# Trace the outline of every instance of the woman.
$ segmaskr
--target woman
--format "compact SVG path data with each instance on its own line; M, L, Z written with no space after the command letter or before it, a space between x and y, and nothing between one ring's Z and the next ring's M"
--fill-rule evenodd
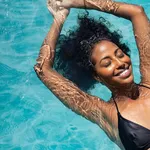
M150 149L150 89L150 76L148 72L150 68L150 24L148 19L141 6L133 5L117 2L110 0L61 0L63 1L55 0L48 0L48 8L54 17L54 21L45 39L41 48L37 63L34 68L39 78L65 105L77 113L83 116L89 120L97 124L105 131L109 138L117 144L121 149L132 150L145 150ZM67 79L63 77L54 70L52 69L54 58L56 43L64 22L69 12L69 8L83 8L94 9L113 14L120 17L126 18L132 22L135 38L140 54L140 67L142 78L140 85L135 84L133 80L132 66L130 58L113 42L104 38L95 43L95 44L91 49L90 61L93 67L93 77L98 81L106 85L112 92L112 98L107 102L97 97L92 96L80 90L77 86Z

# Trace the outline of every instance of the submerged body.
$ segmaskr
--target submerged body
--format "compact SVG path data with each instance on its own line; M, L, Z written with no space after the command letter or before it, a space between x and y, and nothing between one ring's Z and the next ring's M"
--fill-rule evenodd
M39 78L65 105L77 113L83 116L89 120L99 125L106 133L110 139L118 145L122 149L131 150L148 150L150 146L150 76L149 72L150 68L150 23L143 9L139 6L116 2L109 0L106 1L102 0L87 0L84 2L83 0L77 1L79 0L48 0L48 7L54 18L54 22L41 48L39 57L35 66L35 70ZM132 66L130 58L115 44L111 41L107 40L102 40L98 42L92 47L91 52L90 60L93 65L93 77L98 81L106 85L112 92L112 98L107 102L106 102L99 98L88 94L82 91L73 83L52 69L54 58L54 49L63 24L69 12L69 8L73 7L78 8L83 8L85 4L88 9L95 9L126 18L132 22L134 32L137 44L140 54L140 67L142 78L140 85L135 84L133 79Z

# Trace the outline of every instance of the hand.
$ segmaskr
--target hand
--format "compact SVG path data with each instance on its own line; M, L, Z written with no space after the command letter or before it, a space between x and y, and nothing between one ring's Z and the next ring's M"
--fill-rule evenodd
M85 0L56 0L56 2L59 7L70 8L84 8L85 2Z
M74 7L73 6L76 1L81 1L79 0L56 0L57 5L61 7L68 8Z
M64 7L59 5L60 4L60 0L47 0L47 6L49 10L53 16L57 21L64 21L68 15L69 13L69 9L65 8Z

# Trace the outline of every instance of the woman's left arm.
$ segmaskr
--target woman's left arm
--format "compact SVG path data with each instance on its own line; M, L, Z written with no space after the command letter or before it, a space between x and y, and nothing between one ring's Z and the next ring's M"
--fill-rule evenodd
M149 74L150 68L150 23L145 13L143 8L141 7L139 7L139 13L132 18L132 21L134 32L135 37L138 49L139 49L140 59L140 69L142 77L141 82L141 83L146 85L150 85L150 72Z

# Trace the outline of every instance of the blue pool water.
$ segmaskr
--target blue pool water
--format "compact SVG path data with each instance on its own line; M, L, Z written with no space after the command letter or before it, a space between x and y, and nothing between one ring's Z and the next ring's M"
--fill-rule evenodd
M41 44L52 22L52 18L47 9L45 0L0 0L0 149L3 150L110 150L120 150L115 144L111 142L102 130L96 125L77 115L65 107L40 81L37 77L33 69ZM114 17L114 16L94 11L90 11L91 15L97 16L100 14L109 19L114 25L116 29L120 29L124 36L124 40L128 43L132 50L131 56L133 63L135 78L136 83L140 81L140 76L138 67L139 63L138 55L133 36L131 23L123 19ZM99 96L107 100L110 96L110 92L103 86L98 85L92 90L92 94ZM66 22L62 32L63 32L76 23L76 19L77 13L82 10L73 9L70 14L68 19ZM132 3L141 4L150 18L150 0L132 0ZM124 2L130 2L130 0L124 0Z

